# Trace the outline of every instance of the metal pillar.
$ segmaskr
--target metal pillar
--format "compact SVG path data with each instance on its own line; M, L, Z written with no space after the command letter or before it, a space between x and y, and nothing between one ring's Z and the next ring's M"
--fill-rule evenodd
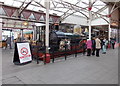
M21 29L21 41L22 43L24 38L23 33L23 29Z
M120 42L120 20L119 18L118 24L118 28L117 33L118 33L117 36L117 40L119 44Z
M2 18L0 18L0 47L2 47Z
M91 12L92 8L91 3L92 5L91 0L89 0L89 9L88 7L89 13L89 40L91 40L91 24L92 16Z
M109 19L108 32L108 39L110 43L111 33L111 13L110 15L111 11L111 7L109 5L109 13L108 17Z
M117 34L118 43L120 43L120 14L119 16L118 27L118 36ZM120 13L120 7L119 9L119 15Z
M0 85L2 86L2 49L0 49ZM2 18L0 18L0 47L2 47ZM0 2L0 8L2 8L2 4L4 3Z
M49 0L45 0L46 12L46 31L45 29L46 38L45 43L46 41L46 53L49 53L49 7L50 3L49 5L50 1Z
M36 27L37 26L33 25L33 39L35 42L36 38L36 33L37 35L36 31Z
M108 39L110 42L111 34L111 24L110 19L109 17L109 21L108 32Z
M2 79L2 49L0 49L0 79L1 81L0 80L0 85L2 86L2 81L1 83ZM2 18L0 18L0 48L2 47Z
M12 30L10 30L10 49L12 49Z

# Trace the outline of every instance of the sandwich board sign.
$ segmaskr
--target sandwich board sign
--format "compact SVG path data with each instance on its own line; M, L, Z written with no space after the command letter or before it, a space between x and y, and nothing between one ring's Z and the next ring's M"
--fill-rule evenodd
M30 49L29 43L17 43L17 47L19 59L20 63L25 63L31 61L32 61L32 57Z

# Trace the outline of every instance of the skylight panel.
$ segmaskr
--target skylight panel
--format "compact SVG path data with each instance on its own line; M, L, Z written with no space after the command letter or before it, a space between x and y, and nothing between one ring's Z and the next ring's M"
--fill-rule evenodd
M53 14L57 14L59 16L63 15L65 13L61 12L55 11L54 10L50 10L50 12L48 13Z
M93 11L95 12L99 10L98 8L93 7L92 10Z
M40 4L44 6L46 5L44 5L45 1L45 0L40 0Z
M88 6L88 5L85 4L81 2L78 4L76 5L84 8Z
M18 1L24 2L26 0L15 0Z
M20 2L14 1L13 4L14 7L19 7L23 4Z
M103 5L101 6L107 5L105 3L99 0L98 0L93 4L97 6L98 5Z
M39 12L41 7L36 7L32 10L37 11Z
M99 14L108 15L109 13L109 9L108 8L106 9Z
M79 1L77 0L62 0L64 1L72 4L75 4Z
M13 5L14 0L5 0L4 3L5 4L11 6Z
M81 0L81 2L84 3L86 3L86 5L89 4L89 0ZM77 0L79 1L80 1L80 0Z
M4 2L6 0L0 0L0 2Z
M27 8L27 9L32 10L36 7L32 5L29 5Z

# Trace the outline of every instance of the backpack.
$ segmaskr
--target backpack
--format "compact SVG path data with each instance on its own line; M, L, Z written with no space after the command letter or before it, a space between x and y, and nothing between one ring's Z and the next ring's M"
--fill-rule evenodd
M113 40L111 40L111 43L114 44L116 42Z

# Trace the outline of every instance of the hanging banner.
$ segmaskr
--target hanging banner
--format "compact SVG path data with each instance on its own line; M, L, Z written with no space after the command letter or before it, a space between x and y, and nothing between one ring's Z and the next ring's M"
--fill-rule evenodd
M19 56L20 63L25 63L31 61L32 61L31 53L29 43L17 43L17 47Z

